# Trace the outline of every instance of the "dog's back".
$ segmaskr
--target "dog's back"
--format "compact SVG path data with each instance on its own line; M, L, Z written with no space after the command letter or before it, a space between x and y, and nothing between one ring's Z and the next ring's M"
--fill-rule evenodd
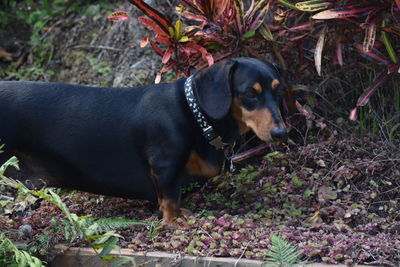
M73 188L99 193L139 198L155 198L155 192L148 178L149 170L142 167L149 165L143 159L144 133L141 126L147 122L134 118L143 116L142 112L148 112L140 108L142 101L150 101L151 88L136 87L132 88L99 88L53 83L31 82L0 82L0 134L1 142L6 144L5 148L6 154L0 155L2 163L10 155L18 156L21 166L21 172L12 172L12 176L22 180L30 179L34 185L38 184L37 179L43 179L51 185L69 186ZM135 168L136 164L141 167Z

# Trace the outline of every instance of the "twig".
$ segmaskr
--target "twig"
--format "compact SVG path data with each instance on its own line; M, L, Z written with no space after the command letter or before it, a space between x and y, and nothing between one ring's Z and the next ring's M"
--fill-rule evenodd
M207 235L211 238L214 239L210 234L201 227L199 228Z
M243 256L246 251L248 246L249 246L250 242L250 240L246 245L246 246L243 251L239 258L235 261L234 267L237 267L237 265L239 261Z
M120 49L107 46L103 46L99 45L100 46L84 45L77 45L69 48L78 49L100 49L116 51L123 51L123 49Z

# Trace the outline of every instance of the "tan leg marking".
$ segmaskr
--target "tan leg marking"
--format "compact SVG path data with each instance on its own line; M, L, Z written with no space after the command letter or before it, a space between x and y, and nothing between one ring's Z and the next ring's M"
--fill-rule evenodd
M205 178L211 178L219 174L220 170L220 169L209 164L196 153L196 152L192 151L186 164L186 169L190 175L198 175Z
M179 217L180 213L180 206L178 202L174 200L170 199L159 198L158 201L160 208L161 212L162 210L164 220L169 224L172 223Z

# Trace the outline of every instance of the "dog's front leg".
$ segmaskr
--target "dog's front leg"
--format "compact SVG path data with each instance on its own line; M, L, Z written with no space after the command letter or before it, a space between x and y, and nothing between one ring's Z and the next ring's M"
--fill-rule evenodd
M172 225L177 225L176 219L181 216L180 199L180 192L182 180L183 168L181 162L185 162L175 157L172 157L168 159L164 158L159 160L154 160L151 165L153 183L154 183L156 188L159 207L163 214L163 217L166 223Z

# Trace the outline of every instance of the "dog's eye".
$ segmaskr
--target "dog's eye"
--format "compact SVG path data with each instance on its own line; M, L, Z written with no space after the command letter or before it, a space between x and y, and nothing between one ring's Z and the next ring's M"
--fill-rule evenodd
M256 98L257 96L258 95L254 92L250 91L246 92L242 95L246 98Z

